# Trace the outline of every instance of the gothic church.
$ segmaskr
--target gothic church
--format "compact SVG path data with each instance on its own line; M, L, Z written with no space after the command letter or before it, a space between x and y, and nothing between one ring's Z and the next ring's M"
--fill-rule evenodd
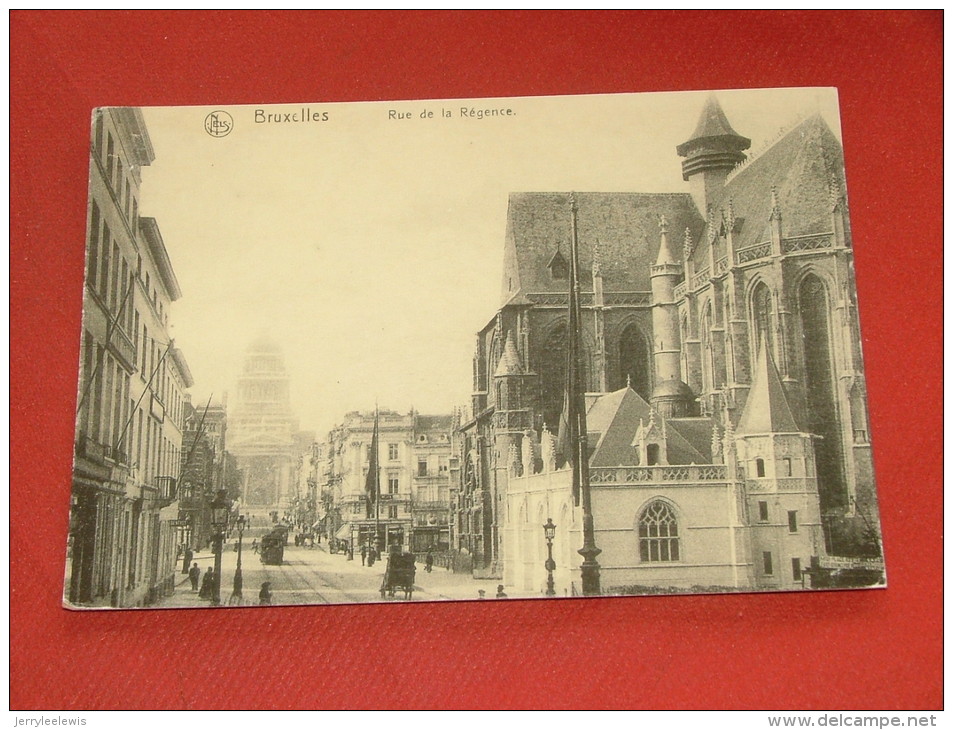
M613 394L631 404L625 434L616 434L630 451L613 451L621 467L711 463L734 470L725 478L739 488L738 504L746 505L745 486L753 479L790 474L792 447L816 502L821 542L813 553L857 558L879 556L878 512L874 484L841 144L820 115L808 117L749 160L750 140L734 130L714 95L706 100L693 134L676 148L687 190L672 194L574 193L581 274L584 360L590 408ZM509 480L540 471L547 460L547 434L557 430L565 389L571 200L569 193L515 193L510 195L504 251L503 304L478 335L473 359L472 417L462 425L461 484L455 507L454 549L472 556L475 574L503 575L504 531L518 516L506 514ZM653 428L669 437L638 448ZM611 429L595 432L590 422L592 452ZM665 500L643 505L658 518ZM737 519L750 519L744 506Z

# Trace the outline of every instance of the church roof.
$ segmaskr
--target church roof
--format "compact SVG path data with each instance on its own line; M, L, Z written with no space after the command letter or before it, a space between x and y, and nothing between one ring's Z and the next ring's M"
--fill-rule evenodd
M698 239L705 222L698 213L688 193L596 193L576 193L580 275L582 289L592 291L593 250L598 249L599 266L605 291L646 292L650 290L650 269L658 254L660 242L659 218L664 214L669 224L669 230L681 233L688 227ZM568 261L572 231L569 194L528 192L510 194L504 256L503 303L511 302L516 294L568 292L568 280L555 278L549 266L557 252Z
M753 382L744 407L737 429L737 434L791 433L801 431L797 425L773 361L766 347L762 345L759 350L758 359L753 375Z
M587 425L591 441L597 441L589 464L594 467L631 466L638 464L638 448L632 443L640 424L649 422L653 415L652 407L631 388L625 388L600 397L587 413ZM711 419L666 419L667 459L670 464L711 464L710 444ZM707 433L704 438L695 438L700 431L693 422L707 422ZM692 421L692 426L686 430L691 440L682 431L682 422ZM655 412L655 422L661 422L662 417Z
M812 115L791 129L764 151L752 159L731 176L713 205L715 213L714 224L721 234L722 216L730 203L736 223L734 242L735 250L770 240L771 190L775 187L782 218L782 236L787 237L830 232L832 227L830 216L830 194L832 178L840 188L844 189L843 151L839 141L820 115ZM699 243L695 246L694 259L697 267L708 266L707 236L693 238ZM725 240L720 234L715 244L715 260L726 255Z

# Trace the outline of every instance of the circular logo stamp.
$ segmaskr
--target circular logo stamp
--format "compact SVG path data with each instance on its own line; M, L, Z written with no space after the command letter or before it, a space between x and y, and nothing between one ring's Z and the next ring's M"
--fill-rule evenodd
M228 135L232 130L234 123L232 116L226 111L219 110L209 113L206 117L204 123L205 130L210 136L217 137L223 137Z

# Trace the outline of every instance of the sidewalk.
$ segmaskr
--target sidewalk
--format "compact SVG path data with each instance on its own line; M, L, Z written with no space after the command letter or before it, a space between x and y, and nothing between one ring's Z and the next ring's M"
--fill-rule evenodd
M180 556L177 562L178 569L175 575L175 587L174 592L176 607L206 607L210 605L209 599L200 599L198 591L192 591L188 575L181 572L183 558ZM192 562L197 563L203 575L209 567L214 567L214 553L208 552L193 554ZM187 600L188 605L183 605L183 598ZM198 584L201 586L201 575Z

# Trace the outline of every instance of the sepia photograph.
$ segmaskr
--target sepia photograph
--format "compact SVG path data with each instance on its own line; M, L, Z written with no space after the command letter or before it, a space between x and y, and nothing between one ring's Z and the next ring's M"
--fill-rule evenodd
M86 260L72 481L63 603L69 609L187 608L833 590L886 586L854 273L852 234L837 91L828 87L546 97L199 107L102 107L91 119Z

